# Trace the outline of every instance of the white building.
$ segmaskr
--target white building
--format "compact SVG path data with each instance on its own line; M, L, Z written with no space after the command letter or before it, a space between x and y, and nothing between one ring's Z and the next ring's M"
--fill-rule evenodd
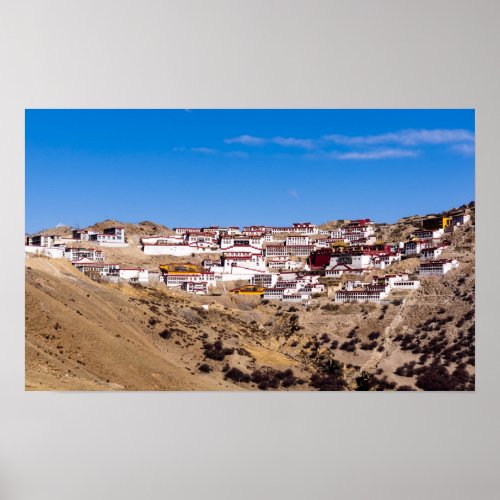
M103 251L93 248L84 248L70 247L66 247L64 251L64 257L70 261L74 261L79 260L84 258L88 259L92 261L104 261Z
M103 233L90 234L89 239L91 241L97 241L100 245L107 246L114 246L118 247L127 246L125 239L125 232L124 228L120 227L113 227L104 229Z
M358 244L363 245L371 245L375 244L376 240L375 236L363 236L362 233L347 231L343 233L342 239L348 242L352 245Z
M404 245L404 255L407 256L415 255L419 255L423 247L424 249L425 247L422 239L417 241L413 241L405 242Z
M210 267L210 271L214 272L217 280L228 281L246 280L250 281L254 275L263 274L266 270L263 257L260 255L251 254L246 252L240 252L244 255L234 255L235 252L224 253L219 265L213 266Z
M287 247L284 245L269 245L265 247L265 256L268 257L285 257L289 256Z
M265 249L265 253L266 257L280 257L291 256L308 257L315 249L315 245L268 245Z
M118 277L120 266L117 264L106 263L100 262L95 262L85 258L72 262L73 266L80 271L86 274L97 274L104 277L107 276L114 276Z
M202 246L185 244L169 243L163 243L159 241L155 244L144 244L142 249L145 255L167 255L185 257L193 254L214 253L220 252L220 249L213 250L210 246L209 248Z
M203 232L189 233L185 234L185 241L187 244L207 247L218 247L217 243L217 239L215 233L213 234L207 232Z
M283 288L269 288L265 290L263 297L263 299L270 300L281 300L283 297L285 289Z
M329 232L329 237L335 240L339 240L343 239L343 230L340 228L336 229L334 229Z
M27 237L26 242L26 246L50 247L64 245L68 239L63 240L60 236L54 235L36 235L34 236Z
M234 262L238 263L243 262L251 263L255 268L260 268L265 271L265 261L263 256L262 251L258 253L251 252L244 250L233 250L229 251L225 251L221 259L221 264L223 265L227 262L232 264Z
M388 253L390 254L380 255L376 256L373 260L374 264L374 267L380 269L384 269L392 264L401 260L401 254L399 253Z
M425 262L420 263L420 269L419 274L422 276L442 276L451 270L459 267L459 263L456 260L443 259L439 260Z
M326 287L324 284L316 283L314 284L308 284L301 286L300 291L305 293L314 294L324 293L326 291Z
M196 283L205 283L209 286L215 286L216 284L215 277L213 272L196 272L188 273L184 272L180 273L171 272L163 274L163 279L167 287L172 288L182 288L183 284L187 282Z
M185 240L184 235L166 235L168 236L160 235L153 236L141 237L141 244L145 245L164 244L183 244Z
M283 295L282 302L293 303L304 303L309 301L311 297L309 293L301 292L297 292L299 293L294 293L286 294L286 293Z
M357 280L349 280L344 282L344 289L348 291L351 291L355 289L360 288L364 286L364 282Z
M420 286L420 281L416 280L396 280L392 283L391 287L395 289L418 289Z
M360 274L365 271L359 270L353 271L348 265L340 264L332 268L327 268L325 271L325 277L330 278L340 278L344 273L349 274Z
M309 234L318 234L319 230L317 226L313 224L308 222L302 223L295 223L290 227L274 227L270 229L273 234L280 233L294 233L304 235Z
M311 244L310 237L308 236L288 236L285 241L285 245L289 246L292 245L309 245Z
M181 286L182 289L187 292L190 293L202 295L208 294L208 283L206 282L184 282Z
M470 221L471 217L470 214L468 214L462 213L464 214L460 214L454 215L452 217L452 225L456 226L457 225L461 225L465 224Z
M25 254L42 255L51 258L64 258L64 247L46 247L29 245L25 245Z
M296 270L301 267L300 263L296 262L292 260L287 257L278 257L267 260L267 265L269 269L282 270Z
M127 282L134 283L147 284L149 281L149 274L148 270L140 268L120 268L119 273L119 279Z
M175 233L178 235L183 235L190 232L201 232L201 228L174 228Z
M241 248L250 248L254 250L261 250L263 245L263 236L244 236L240 237L236 236L223 236L220 241L220 247L222 251Z
M273 241L273 235L271 231L265 233L263 233L262 238L264 243L268 243Z
M74 229L72 232L73 239L79 241L90 241L90 237L95 234L97 234L97 231L87 230Z
M341 303L352 302L371 302L378 303L387 297L387 292L384 291L384 289L371 289L362 288L348 291L346 290L337 291L335 294L335 302Z
M271 288L275 286L278 280L278 274L274 273L264 273L260 274L256 274L252 276L251 283L252 285L259 286L266 288Z
M409 276L406 272L402 274L386 274L383 276L374 276L372 282L372 284L384 284L392 286L395 281L399 281L408 280Z
M445 247L443 246L437 246L439 247L435 247L425 248L421 250L420 257L421 260L429 260L436 259L442 254Z
M336 254L333 254L330 260L330 264L327 269L329 268L333 268L338 265L348 265L350 269L368 269L373 267L372 262L372 256L368 254L353 254L340 253Z
M254 225L252 226L246 226L242 229L244 234L254 232L266 233L270 233L272 229L272 226Z
M434 230L428 229L422 229L418 230L413 233L413 236L418 239L434 239L439 238L444 234L444 230L445 229L442 228Z

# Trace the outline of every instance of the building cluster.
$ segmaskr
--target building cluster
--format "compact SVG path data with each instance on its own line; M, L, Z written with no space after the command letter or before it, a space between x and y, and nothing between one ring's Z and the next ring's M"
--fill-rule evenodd
M223 282L246 281L248 284L229 290L232 294L244 296L259 296L266 300L278 300L288 302L309 302L314 295L326 292L325 280L320 284L320 278L331 278L333 283L345 275L365 275L378 270L383 270L394 263L409 257L419 257L421 261L419 275L443 275L449 270L458 266L457 261L439 258L450 243L444 238L453 228L470 220L470 215L458 214L452 217L424 219L422 228L416 231L408 241L389 244L377 240L374 222L369 219L346 221L340 226L330 230L323 230L311 223L295 223L289 227L255 226L238 227L176 228L173 236L155 236L141 239L144 253L151 254L194 256L199 253L212 254L198 265L189 263L161 266L162 278L169 288L179 288L195 293L207 293L211 287ZM387 274L371 283L353 286L349 282L335 293L336 302L361 301L379 302L385 299L391 290L411 290L420 287L420 282L405 275Z
M452 233L459 226L470 222L470 214L459 213L446 217L434 217L422 220L422 228L414 232L411 239L404 243L403 247L405 256L410 257L419 257L421 261L419 271L419 276L442 276L451 270L457 268L460 264L454 259L445 259L441 257L444 251L450 246L450 241L445 237Z
M94 243L101 246L120 247L127 246L125 235L125 231L123 227L111 227L106 229L101 233L96 231L75 229L72 232L72 237L63 237L56 235L43 235L27 236L25 244L28 247L37 248L63 248L67 245L83 241L88 242L96 242Z
M159 279L169 288L174 288L197 294L207 294L213 286L227 282L243 281L248 284L229 290L236 295L258 296L264 299L308 303L314 295L331 291L332 283L336 283L335 302L365 301L378 302L385 300L392 290L407 290L419 288L420 282L406 275L388 274L375 277L371 283L360 281L341 281L344 275L350 278L384 270L392 264L407 258L416 257L420 259L419 276L442 276L459 265L457 261L443 258L443 252L450 244L447 236L458 226L469 222L470 215L462 213L446 217L435 217L424 219L421 226L406 242L386 243L377 239L375 224L368 218L344 222L333 229L322 229L309 222L297 223L284 227L263 226L195 227L174 228L173 234L142 237L141 248L145 255L165 255L191 258L201 254L203 260L198 265L190 262L161 265L158 274L137 268L124 268L119 265L105 262L101 247L126 245L124 228L107 228L101 233L85 230L74 230L72 239L53 236L38 236L28 237L26 252L43 253L51 257L66 258L78 269L90 275L97 275L113 281L125 281L141 283ZM80 241L95 242L95 248L83 248L71 245Z
M118 264L105 262L103 251L100 247L112 246L114 247L127 246L124 228L120 227L111 227L106 229L101 233L93 231L74 229L71 238L60 237L56 235L47 236L43 235L28 237L26 241L25 250L26 254L36 254L54 258L65 258L78 270L93 278L99 278L111 282L125 282L146 284L155 278L145 269L141 268L123 267ZM85 248L72 245L80 242L87 242L96 243L96 247Z
M361 281L346 281L344 284L344 289L340 290L335 293L335 301L340 303L362 301L366 301L379 303L386 299L391 290L412 290L420 287L420 281L409 279L408 274L387 274L383 276L375 276L371 283L365 283Z

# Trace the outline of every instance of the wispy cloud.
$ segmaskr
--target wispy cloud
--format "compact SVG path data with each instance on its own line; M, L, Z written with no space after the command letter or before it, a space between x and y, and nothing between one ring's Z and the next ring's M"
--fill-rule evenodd
M418 130L412 129L408 129L397 132L386 133L375 135L351 136L336 134L326 135L322 137L322 141L339 145L349 146L370 145L395 144L405 146L449 144L463 142L474 142L474 135L471 131L463 129L422 129Z
M227 144L239 144L256 146L265 144L267 142L266 139L249 135L243 135L233 138L226 139L223 141Z
M297 190L293 189L289 189L291 190L288 190L288 195L293 198L299 198L299 194Z
M190 149L192 152L206 154L213 154L217 152L215 149L206 147L194 147Z
M66 227L67 225L61 222L59 222L56 226L56 228Z
M251 147L259 147L267 145L276 145L289 150L295 148L306 150L301 158L313 160L376 160L398 158L410 158L419 156L423 153L426 146L442 145L447 146L450 152L467 156L473 155L475 137L472 131L464 129L439 129L408 129L380 134L351 136L340 134L334 134L324 135L318 138L304 138L277 136L271 137L262 137L246 134L231 138L224 139L224 143L230 145L234 144ZM219 154L229 158L249 158L249 153L245 151L226 151L205 147L194 148L174 148L174 151L188 151L205 154ZM275 151L266 151L273 155L282 154ZM338 150L330 150L337 145Z
M409 149L393 148L388 148L384 149L376 149L364 151L349 151L345 152L341 151L333 151L325 152L323 151L304 155L304 159L315 160L377 160L384 159L407 158L416 157L420 154L418 151Z
M261 146L267 144L273 144L285 147L295 147L307 149L313 149L316 145L315 141L311 139L307 139L290 137L279 137L266 138L247 135L242 135L237 137L226 139L223 141L227 144L240 144L250 146Z
M317 146L316 145L315 141L311 139L302 139L290 137L276 137L270 140L273 143L285 147L295 147L307 149L311 149Z
M277 145L286 148L299 148L312 151L317 150L320 155L331 144L354 150L336 153L334 158L341 159L368 159L413 157L417 155L416 151L403 149L417 146L436 145L458 145L455 152L461 152L466 155L471 149L470 145L474 143L474 132L464 129L405 129L399 131L373 135L364 135L352 136L340 134L331 134L316 138L302 138L277 136L268 138L249 135L244 135L223 140L227 144L239 144L247 146ZM387 149L358 152L358 148L369 146L388 146ZM329 152L325 154L332 156Z
M215 155L223 157L238 159L245 159L249 157L249 153L245 151L224 151L213 148L207 147L187 147L182 146L178 147L174 147L172 150L175 152L188 153L194 153L200 155L207 155L205 156Z
M475 144L473 143L461 143L459 144L455 144L450 147L450 150L454 153L459 154L465 156L473 156L475 153Z
M384 159L405 158L414 157L418 156L418 152L413 150L397 149L381 149L383 150L361 151L354 151L343 153L338 153L336 156L337 159L342 160L373 160Z

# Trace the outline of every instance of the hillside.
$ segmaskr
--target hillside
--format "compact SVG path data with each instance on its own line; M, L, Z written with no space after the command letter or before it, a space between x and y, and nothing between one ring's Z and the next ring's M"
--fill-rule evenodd
M215 373L202 373L196 367L207 360L204 350L218 360L212 362L219 366L222 360L230 361L232 367L256 367L259 360L265 360L277 367L288 366L289 362L284 355L267 350L255 335L257 329L241 320L234 310L212 303L209 311L203 311L199 297L188 297L162 289L96 283L77 271L68 262L52 260L42 257L27 258L26 272L26 389L31 390L223 390L243 388L224 380L224 373L219 370ZM218 339L223 341L220 349L215 344ZM206 345L210 342L214 344L211 352ZM229 350L236 348L240 350L228 354Z
M449 238L452 244L442 257L459 259L460 267L439 278L422 278L422 287L415 291L393 291L388 304L336 304L332 297L320 296L309 305L289 305L233 296L225 293L219 296L195 296L167 289L163 285L137 286L96 283L77 271L68 262L32 256L26 258L26 389L31 390L311 390L473 390L475 366L475 233L473 223L457 229ZM172 257L146 256L137 248L139 235L131 232L127 248L103 248L106 260L158 270L158 264L178 260ZM404 234L417 225L411 218L382 228L389 234ZM415 272L419 259L411 258L392 265L386 272Z
M79 229L92 230L101 232L106 228L115 226L118 227L124 227L127 235L136 235L140 237L145 236L160 235L166 235L173 234L173 231L167 227L161 224L149 221L143 221L136 224L134 223L127 223L110 219L108 219L89 226L81 228ZM32 235L38 234L47 235L55 235L63 237L71 237L72 229L70 226L57 226L59 227L49 228L33 233Z

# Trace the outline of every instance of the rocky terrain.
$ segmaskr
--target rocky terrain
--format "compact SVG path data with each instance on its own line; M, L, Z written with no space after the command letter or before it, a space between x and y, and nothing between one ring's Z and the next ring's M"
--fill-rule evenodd
M92 281L65 261L36 256L26 257L26 390L406 390L474 390L475 356L475 237L473 222L457 229L449 238L452 244L442 257L459 259L461 266L442 277L422 278L422 287L415 291L393 292L387 304L336 304L330 296L319 296L309 305L288 305L234 296L224 293L207 296L194 296L159 285L116 285ZM150 222L126 226L129 248L103 248L106 260L158 270L158 264L176 260L165 256L146 256L137 248L141 235L163 233L169 229ZM417 228L421 219L415 216L378 228L384 238L394 241ZM415 272L419 260L414 258L395 263L388 271ZM103 228L112 223L105 220Z

